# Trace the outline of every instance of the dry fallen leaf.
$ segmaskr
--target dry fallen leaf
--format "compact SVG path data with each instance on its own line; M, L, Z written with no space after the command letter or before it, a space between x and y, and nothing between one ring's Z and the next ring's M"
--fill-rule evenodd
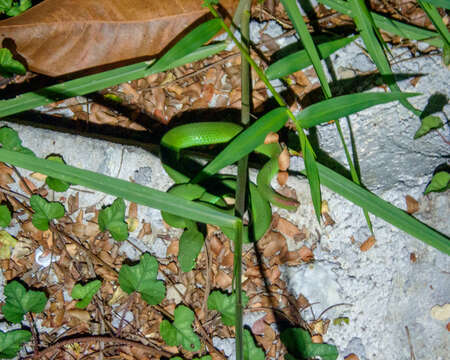
M445 321L449 319L450 317L450 304L448 303L442 306L436 305L432 307L431 311L431 315L434 319L442 321Z
M193 23L205 18L208 12L200 0L171 0L159 1L137 0L46 0L33 7L21 15L0 21L0 41L8 40L20 56L25 59L30 70L52 76L57 76L103 65L116 63L138 58L156 56L182 34L186 34ZM233 14L238 0L221 0L221 9L225 9L229 14Z
M343 359L345 360L359 360L359 357L353 353L351 354L350 354Z
M376 242L376 240L374 236L370 236L367 240L362 243L360 247L360 251L365 252L369 250Z
M410 214L412 214L418 211L419 209L419 202L415 199L409 195L406 195L405 199L407 207L407 212Z

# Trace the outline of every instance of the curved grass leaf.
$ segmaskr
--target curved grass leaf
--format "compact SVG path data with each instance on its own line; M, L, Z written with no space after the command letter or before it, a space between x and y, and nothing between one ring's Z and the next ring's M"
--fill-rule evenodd
M370 14L373 18L375 25L392 34L398 35L404 38L408 38L414 40L424 41L436 47L443 47L443 43L436 32L400 22L381 15L371 11ZM350 3L340 0L320 0L318 1L340 12L349 16L352 16L352 12Z
M437 7L445 8L446 9L450 9L450 2L447 0L422 0Z
M142 78L155 73L155 69L149 68L149 62L141 62L136 64L126 66L96 74L82 77L78 79L72 80L20 95L14 98L7 100L0 100L0 118L10 115L33 109L39 106L46 105L64 99L83 95L126 82ZM215 54L225 49L227 44L223 42L200 48L184 57L177 60L175 64L171 64L169 68L175 67L202 59Z
M393 101L400 100L419 95L418 93L408 93L393 92L389 93L364 93L345 95L325 100L307 107L296 115L296 118L304 128L308 128L353 114L369 107Z
M221 23L219 19L212 19L198 26L180 40L165 54L153 64L149 67L155 72L162 72L174 66L173 63L178 66L183 64L178 63L182 58L188 55L197 49L216 35L221 28Z
M11 359L16 357L18 352L20 349L22 344L30 341L31 337L31 332L27 330L12 330L7 332L0 331L0 358L5 359Z
M277 79L303 69L311 65L311 61L306 50L300 50L284 57L269 66L265 72L269 80ZM354 37L343 38L322 43L316 46L320 57L320 59L325 59L338 50L344 47L356 39L359 36L352 36Z
M79 309L83 309L87 307L91 301L94 295L97 293L101 286L101 280L94 280L89 282L85 285L77 284L72 288L71 297L74 299L82 299L74 305Z
M234 294L230 295L225 294L219 291L212 291L208 297L207 304L209 310L217 310L221 315L221 319L223 324L227 326L235 326L236 302L236 298ZM249 300L248 296L242 290L242 306L245 307Z
M449 189L450 185L450 175L448 172L442 171L441 172L437 172L432 178L431 182L430 183L427 187L424 193L427 194L430 192L441 192L446 190Z
M383 49L386 45L379 34L378 30L374 25L373 19L366 5L363 0L350 0L352 15L369 54L376 66L383 79L390 88L392 92L400 92L400 89L395 81L388 59L387 59ZM422 113L416 109L405 99L401 99L400 101L403 106L418 116Z
M0 205L0 227L8 227L11 221L11 214L9 208L5 205Z
M437 31L441 37L443 41L446 46L450 46L450 33L443 21L441 15L433 4L431 4L431 1L417 0L417 1L420 6L425 12L435 27ZM449 6L450 2L447 1L447 9Z
M446 254L450 255L450 239L422 223L404 211L391 204L339 174L319 163L317 163L318 168L321 179L323 185L357 205L401 230ZM306 174L304 170L301 174Z
M108 230L113 238L117 241L123 241L127 239L129 234L128 231L128 225L125 221L125 215L126 207L125 203L123 199L117 198L113 203L113 204L103 209L99 212L98 219L98 224L101 231L105 231Z
M170 346L177 346L181 345L186 351L196 351L200 350L201 344L199 339L191 327L194 320L194 312L184 305L178 305L174 312L174 320L172 324L167 320L163 320L160 325L160 333L164 341Z
M44 231L48 230L49 226L49 222L54 219L58 219L64 216L65 212L64 206L58 202L50 202L38 195L32 195L30 199L30 205L34 212L32 219L32 224L38 229Z
M100 174L94 172L73 167L69 165L61 164L27 155L3 149L0 149L0 161L12 164L16 166L57 178L71 183L80 185L125 199L132 202L165 211L195 221L234 229L239 219L234 216L226 214L201 204L185 200L177 196L156 190L134 183Z
M38 313L43 311L47 302L47 298L44 292L38 291L26 290L24 286L17 281L11 281L4 287L4 294L6 297L5 305L2 306L2 311L6 319L7 320L14 323L20 323L23 319L24 315L29 312Z
M140 262L134 266L130 266L125 264L121 267L119 274L119 283L122 290L129 294L135 291L141 294L142 298L150 305L155 305L160 303L164 299L166 290L165 287L164 282L156 279L158 271L158 263L155 257L151 256L147 253L146 253L141 256Z

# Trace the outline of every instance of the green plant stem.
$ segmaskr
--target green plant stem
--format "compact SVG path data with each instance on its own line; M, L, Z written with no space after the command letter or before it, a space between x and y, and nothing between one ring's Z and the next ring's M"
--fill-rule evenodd
M278 93L272 85L261 68L256 63L252 58L249 51L245 47L234 35L230 28L225 23L218 13L209 1L205 1L206 5L211 12L215 17L220 19L222 27L236 45L242 54L269 90L278 104L282 107L285 107L288 115L295 125L298 132L307 170L307 175L310 186L315 212L318 220L320 223L320 183L319 176L315 159L315 155L311 145L300 123L289 108L284 100Z
M236 300L235 307L235 321L236 341L235 345L236 353L236 359L240 360L243 359L243 316L242 293L242 236L237 236L234 246L234 295ZM246 208L246 194L248 178L248 154L239 160L238 165L235 212L237 217L243 218ZM250 65L246 59L241 55L241 123L245 126L249 124L250 120L250 103L251 99L250 76ZM240 7L242 3L242 12L240 20L241 28L241 34L244 46L249 52L249 32L250 12L251 0L240 0Z

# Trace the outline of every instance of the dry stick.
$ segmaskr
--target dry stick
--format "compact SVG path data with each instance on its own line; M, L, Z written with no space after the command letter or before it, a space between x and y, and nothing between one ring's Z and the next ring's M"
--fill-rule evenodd
M134 347L147 352L155 356L162 356L171 357L172 354L163 350L157 350L151 347L135 341L124 339L108 336L88 336L84 337L81 337L64 340L58 342L50 346L43 350L38 354L35 353L31 356L35 359L39 356L41 357L46 356L59 349L62 347L76 343L86 343L107 342L130 346L130 347Z
M31 313L29 311L26 315L29 323L33 339L33 343L34 351L35 353L39 354L39 338L35 328L34 320Z
M124 319L126 314L127 313L130 306L133 301L135 296L135 292L133 292L128 298L124 308L123 311L119 324L116 334L117 337L120 337Z
M412 344L408 327L406 325L405 328L409 345L410 349L410 360L416 360L416 359Z
M209 247L209 238L207 238L205 242L206 258L206 282L204 294L202 310L203 310L206 315L207 309L207 299L208 299L211 287L211 282L210 278L211 274L212 258L212 253L210 248Z

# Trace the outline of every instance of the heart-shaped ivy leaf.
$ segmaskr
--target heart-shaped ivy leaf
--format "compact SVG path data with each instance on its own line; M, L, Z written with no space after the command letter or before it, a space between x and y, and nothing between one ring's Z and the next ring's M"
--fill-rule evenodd
M195 261L204 243L204 239L203 234L195 228L185 230L180 238L179 243L179 248L178 259L181 268L183 272L188 272L195 267Z
M47 302L47 298L44 292L38 291L26 290L22 284L16 281L12 281L5 286L4 291L6 298L5 304L2 308L2 312L7 320L14 323L20 323L23 319L24 315L29 312L38 313L43 311Z
M450 173L449 173L445 171L440 171L435 174L432 178L432 179L430 183L427 187L424 194L428 194L430 192L441 192L447 190L450 186Z
M99 212L98 221L99 226L101 231L108 230L111 234L114 239L118 241L125 241L128 237L128 226L125 220L125 216L126 206L124 200L118 197L113 203L113 204L103 209Z
M281 334L281 340L286 347L290 355L296 359L304 359L315 358L319 356L324 360L336 360L338 356L338 352L335 346L324 344L313 343L310 335L308 331L298 328L291 328L283 331Z
M167 320L163 320L160 325L160 333L164 341L170 346L177 346L181 345L186 351L196 351L200 350L201 346L200 340L193 330L192 325L194 318L194 312L184 305L179 305L174 312L174 320L172 324Z
M142 298L150 305L155 305L160 303L165 297L165 286L163 281L156 280L158 269L158 264L156 258L146 253L142 255L139 264L132 266L126 265L122 265L119 274L119 283L122 290L129 294L135 291L141 294Z
M0 227L8 227L11 221L11 214L7 206L5 205L0 205Z
M265 359L265 355L263 350L255 344L253 337L249 330L245 329L244 328L243 339L243 354L244 360L263 360Z
M32 208L35 212L32 217L32 222L35 227L40 230L44 231L48 230L49 226L49 222L54 219L58 219L64 216L65 212L64 206L58 202L50 202L38 195L32 195L30 199L30 204Z
M4 230L0 231L0 260L2 260L9 259L11 255L11 247L15 247L16 243L17 245L17 240L13 237L7 232L7 231Z
M50 188L51 189L57 192L64 192L70 187L70 183L65 181L48 176L46 178L46 183ZM57 163L65 164L65 162L61 156L57 155L51 155L46 158L46 159L52 161L59 162Z
M77 284L72 288L71 297L74 299L82 299L75 306L80 309L83 309L87 307L91 301L93 297L101 287L101 280L93 280L85 285Z
M0 129L0 143L4 149L8 150L13 151L35 156L35 154L29 149L22 146L22 142L19 137L17 132L11 128L5 126ZM1 59L0 62L1 65Z
M0 358L4 359L8 359L16 357L19 350L22 344L28 342L31 338L31 333L26 330L13 330L6 333L0 330Z
M235 314L236 300L234 295L228 295L223 293L219 291L213 291L209 296L207 302L208 309L213 310L218 310L221 314L221 319L224 325L231 326L235 326ZM249 300L248 296L242 291L242 303L245 308Z
M422 119L421 125L419 129L417 131L414 136L414 140L425 135L432 130L435 129L443 127L444 125L441 119L437 116L429 115Z

